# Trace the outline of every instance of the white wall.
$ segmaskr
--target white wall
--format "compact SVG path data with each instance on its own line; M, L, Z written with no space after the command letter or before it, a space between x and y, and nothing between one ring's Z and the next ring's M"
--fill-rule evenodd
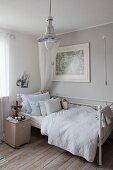
M53 82L53 84L51 88L52 93L55 94L63 96L67 96L79 98L86 98L91 99L102 100L113 101L113 24L108 24L110 25L106 25L85 30L78 31L71 33L66 34L59 36L62 38L61 45L61 46L65 46L89 42L90 44L90 55L91 71L90 69L91 77L91 82L89 83L84 83L64 82ZM106 42L107 48L106 46L107 61L108 69L107 67L108 79L108 86L105 85L105 69L104 50L104 41L102 38L103 35L105 35L107 39Z
M19 93L29 93L37 91L40 89L40 79L39 72L38 55L38 44L36 40L36 37L34 37L30 35L18 33L14 33L15 37L16 37L15 39L11 38L10 41L10 98L12 102L16 97L16 94ZM16 82L17 78L23 71L26 71L29 75L30 73L30 80L29 87L27 88L19 88L16 86Z
M65 34L60 36L62 38L61 45L62 46L70 45L89 42L90 44L90 53L91 71L90 69L91 75L91 82L89 83L84 83L62 82L53 82L51 89L51 93L63 96L67 96L79 98L85 98L101 100L113 101L113 24L109 24L107 25L106 25L89 29L86 30L76 31L72 33ZM23 93L29 93L34 92L40 89L39 63L38 60L38 44L35 37L29 35L13 32L17 39L11 39L10 46L10 92L11 100L15 99L18 92ZM16 85L16 80L22 71L27 71L30 75L30 81L29 88L27 89L18 89ZM108 66L107 70L108 74L108 85L106 88L105 83L105 73L104 50L104 42L102 38L104 34L107 38L107 62Z

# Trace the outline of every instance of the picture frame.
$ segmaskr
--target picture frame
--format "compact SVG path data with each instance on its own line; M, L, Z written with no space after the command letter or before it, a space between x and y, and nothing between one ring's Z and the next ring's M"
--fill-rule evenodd
M55 81L59 81L76 82L90 82L89 63L89 43L83 43L85 44L81 44L69 46L60 47L59 46L58 51L54 59L53 65L53 69L52 80Z
M25 80L26 81L22 81L21 84L21 88L28 88L29 81Z
M29 82L29 78L30 78L29 74L25 73L27 72L22 72L20 77L18 79L17 77L16 85L21 87L22 88L28 88Z

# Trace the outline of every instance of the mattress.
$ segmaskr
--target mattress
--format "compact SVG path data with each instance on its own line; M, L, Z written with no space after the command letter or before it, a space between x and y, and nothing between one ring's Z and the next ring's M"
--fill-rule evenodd
M41 116L30 116L31 118L31 125L38 128L41 128L42 119L45 117Z
M39 128L41 128L41 124L42 120L44 117L45 116L31 116L30 114L24 113L23 112L24 115L30 117L31 121L31 125L34 127Z

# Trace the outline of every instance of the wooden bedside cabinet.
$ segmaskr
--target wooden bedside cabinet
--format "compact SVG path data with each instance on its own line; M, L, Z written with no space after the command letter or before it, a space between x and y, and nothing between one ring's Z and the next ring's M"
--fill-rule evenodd
M11 146L15 148L23 144L28 143L30 142L31 134L31 125L30 118L26 118L25 120L19 121L15 121L7 120L6 118L5 125L5 142Z

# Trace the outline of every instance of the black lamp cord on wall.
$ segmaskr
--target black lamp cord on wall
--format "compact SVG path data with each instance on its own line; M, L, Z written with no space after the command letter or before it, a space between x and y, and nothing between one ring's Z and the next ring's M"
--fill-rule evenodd
M107 61L106 48L106 36L103 36L102 38L104 41L104 52L105 66L105 84L107 87L108 83L107 70Z

